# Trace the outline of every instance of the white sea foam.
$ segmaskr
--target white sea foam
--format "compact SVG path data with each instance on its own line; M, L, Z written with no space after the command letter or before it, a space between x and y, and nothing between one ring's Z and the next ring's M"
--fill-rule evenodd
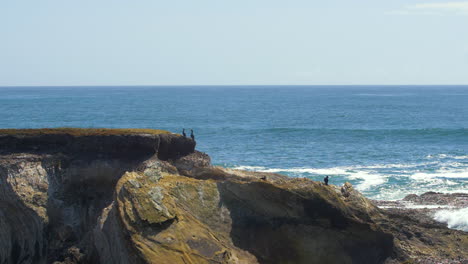
M302 167L288 168L270 168L259 166L237 166L232 169L257 171L274 173L285 172L300 174L303 173L307 173L325 175L349 175L351 171L356 171L373 172L380 169L398 169L407 168L411 170L399 170L397 171L410 174L413 173L411 177L417 180L436 177L457 178L468 178L468 165L458 162L449 162L442 163L439 161L430 161L432 162L412 163L408 164L402 163L377 164L369 165L340 166L336 167L324 168ZM415 171L410 169L430 165L438 165L440 169L433 172L413 172ZM438 154L442 156L446 154ZM456 156L460 158L464 156Z
M307 173L325 175L343 175L347 174L346 169L337 167L335 168L301 168L281 169L268 169L263 171L265 172L269 172L276 173L280 172L301 173Z
M432 173L425 173L419 172L409 176L414 180L423 181L427 181L432 179L432 178L436 177L436 175Z
M269 168L258 166L237 166L231 169L241 170L256 171L262 171L267 169Z
M452 210L442 210L435 213L434 219L438 221L447 223L449 228L457 229L465 231L468 231L468 208L462 208L464 209Z
M359 172L350 173L349 175L349 179L360 179L364 181L360 183L356 186L357 189L361 191L370 189L370 187L371 187L383 184L387 182L387 177L384 176L379 174L362 171L357 171Z
M232 169L245 170L258 171L262 172L277 173L283 172L296 173L306 173L326 175L340 175L347 174L346 170L347 169L338 167L334 168L305 168L307 167L299 168L291 168L287 169L285 168L269 168L258 166L237 166Z
M455 206L443 205L417 205L410 203L403 203L404 208L413 209L453 209L454 207ZM391 208L395 208L395 206L388 205L386 206L377 206L380 208L384 209Z
M468 168L443 168L432 172L422 172L414 173L411 177L412 179L420 181L427 181L437 177L442 178L448 178L457 179L464 178L462 179L468 178Z
M413 209L437 209L441 208L448 209L454 208L453 206L445 205L417 205L411 204L413 205L405 205L406 208Z
M428 155L425 157L429 159L438 158L442 159L447 158L455 159L459 160L468 159L468 155L457 155L441 154L437 154L435 155Z
M279 173L283 172L297 174L308 173L313 174L335 176L339 175L347 177L352 180L359 180L363 181L357 184L356 188L361 191L366 190L373 186L379 185L384 183L388 180L386 176L369 171L356 170L356 168L364 168L362 167L345 167L323 168L292 168L288 169L282 168L269 168L254 166L238 166L233 169L249 170L274 173Z
M448 156L445 154L438 154L434 155L430 154L431 155L427 155L426 158L429 159L440 158L444 158Z
M468 169L464 169L466 170L457 170L442 172L440 176L440 177L447 178L468 178Z
M445 184L451 186L460 184L458 183L450 180L446 180L445 183Z
M450 209L454 208L454 206L446 205L428 204L430 205L414 204L413 202L405 201L401 201L402 205L406 208L413 209L439 209L437 208L444 209Z
M443 193L468 193L468 189L462 185L457 184L457 186L444 186L443 184L427 185L421 184L416 186L414 183L408 185L404 187L396 186L386 186L380 189L378 194L375 194L369 197L376 200L396 201L400 200L409 194L415 194L420 195L426 192L435 191Z
M398 164L400 163L394 164L379 164L364 166L355 166L352 168L371 169L382 169L401 168L413 168L421 166L434 165L440 163L436 161L433 162L418 163L410 164Z
M236 169L287 174L295 176L318 175L330 175L333 183L333 177L336 176L342 177L346 180L351 180L357 189L365 193L370 191L369 195L374 199L385 200L393 200L400 199L411 193L420 194L430 191L436 191L449 193L458 192L467 192L464 182L468 177L468 168L467 164L451 161L447 162L435 161L427 161L429 162L415 163L411 164L397 163L347 166L343 166L324 168L302 167L284 168L270 168L259 166L239 166L234 168ZM405 186L386 185L390 177L410 180ZM433 171L423 171L422 167L428 166L436 169ZM380 188L376 194L374 188Z

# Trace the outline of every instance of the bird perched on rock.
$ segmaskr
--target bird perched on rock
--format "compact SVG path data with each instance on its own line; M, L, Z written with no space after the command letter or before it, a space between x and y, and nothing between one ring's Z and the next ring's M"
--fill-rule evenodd
M191 137L193 141L195 141L195 137L193 131L193 129L191 129L191 133L190 137Z
M183 129L182 134L185 138L186 136L185 129Z
M326 185L328 185L329 178L328 174L324 179L325 186Z
M263 176L259 179L263 180L267 180L267 177L265 176Z

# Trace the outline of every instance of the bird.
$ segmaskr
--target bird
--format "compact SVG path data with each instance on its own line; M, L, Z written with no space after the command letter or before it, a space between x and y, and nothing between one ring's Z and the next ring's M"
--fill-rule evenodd
M267 180L267 177L265 176L263 176L259 179L263 180Z
M185 129L183 129L182 134L185 138L186 136Z
M193 131L193 129L191 129L191 133L190 137L191 137L193 141L195 141L195 137Z

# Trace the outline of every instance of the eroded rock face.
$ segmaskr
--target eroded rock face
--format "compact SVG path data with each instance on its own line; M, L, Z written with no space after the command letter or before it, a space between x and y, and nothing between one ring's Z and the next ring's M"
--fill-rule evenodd
M157 144L139 149L140 140L133 138L128 142L112 146L126 146L119 150L107 150L108 146L92 146L87 143L99 144L99 140L86 143L69 142L64 146L47 141L46 147L28 140L24 145L19 138L0 155L0 263L185 263L397 263L408 259L431 256L451 258L467 258L468 237L466 233L447 229L443 226L420 226L418 222L406 217L383 212L348 184L341 188L331 185L327 186L305 179L293 179L277 174L248 172L212 167L208 155L193 150L189 139L167 134L157 140ZM79 146L80 151L72 151L66 146ZM14 144L22 146L15 153ZM147 142L146 134L141 142Z
M122 177L117 185L116 201L111 210L116 210L112 217L118 217L123 224L122 229L131 239L132 251L138 255L143 263L382 263L391 253L393 249L392 236L383 232L377 227L363 221L352 211L343 210L345 207L337 197L334 190L309 181L279 186L270 183L258 182L198 180L166 173L157 181L152 180L142 173L129 172ZM114 259L113 254L107 254L102 257L116 263L120 263L121 257ZM99 236L112 237L113 234L101 229ZM110 219L106 212L107 221L119 221ZM111 240L101 244L111 244Z
M212 182L196 180L166 173L159 181L153 181L141 173L130 172L125 174L117 185L116 202L115 206L117 210L119 219L123 224L122 228L129 236L133 249L144 263L255 263L255 258L249 254L233 246L229 238L228 233L222 232L229 228L229 223L219 223L219 218L229 219L228 211L219 206L219 197L216 184ZM104 258L112 258L111 255Z
M229 210L232 221L231 236L235 245L250 252L256 256L260 263L382 263L391 253L393 249L393 241L392 236L383 232L376 226L366 221L360 217L361 212L349 210L337 194L335 189L307 180L293 180L284 184L272 184L268 182L252 182L248 183L228 182L218 183L222 201Z
M35 261L39 263L43 261L46 254L46 240L43 236L43 231L47 223L47 213L45 208L47 203L47 196L46 192L48 188L47 174L41 164L41 160L34 156L25 155L14 157L1 157L0 178L0 263L19 263L24 260Z
M50 263L57 261L80 263L99 262L99 255L94 245L93 229L97 225L99 215L113 202L116 183L125 172L137 170L139 166L144 166L146 175L152 175L162 168L172 167L160 159L176 158L193 152L194 141L172 134L155 135L89 136L79 137L61 135L0 135L0 217L0 263Z

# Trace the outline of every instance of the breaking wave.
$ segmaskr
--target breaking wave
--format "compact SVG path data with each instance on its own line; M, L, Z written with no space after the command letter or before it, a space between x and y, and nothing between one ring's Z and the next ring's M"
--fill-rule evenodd
M442 210L435 213L434 219L441 222L447 223L448 227L451 228L466 231L468 231L468 208L461 208L463 209L453 210Z
M319 180L326 175L330 176L331 180L334 184L341 184L347 181L351 182L356 188L367 196L374 199L391 200L400 199L411 193L420 194L429 191L436 191L448 193L459 192L467 193L468 165L464 159L467 156L457 155L438 154L430 157L426 157L426 160L419 163L407 164L401 163L379 164L331 167L327 168L304 167L282 168L270 168L262 166L236 166L232 168L234 169L284 174L293 177L307 177L315 180Z

